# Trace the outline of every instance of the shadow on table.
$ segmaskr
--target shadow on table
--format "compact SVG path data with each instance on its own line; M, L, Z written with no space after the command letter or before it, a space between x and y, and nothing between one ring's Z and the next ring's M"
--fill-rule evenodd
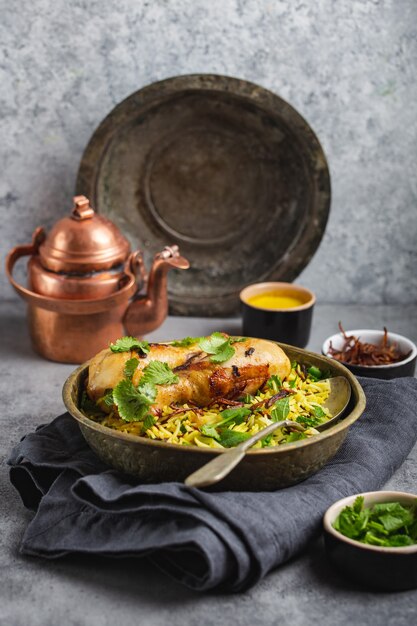
M16 314L10 313L4 313L0 319L2 351L3 358L17 357L36 358L37 356L32 347L26 318L22 313L20 307L15 307L18 309Z
M110 558L93 555L83 555L68 555L57 560L47 561L33 557L25 557L38 567L46 569L55 576L79 582L86 592L93 593L104 589L107 596L114 594L118 601L138 600L149 605L158 605L161 601L161 591L163 591L164 603L180 604L185 600L200 597L201 595L175 581L162 572L147 557L137 558Z
M332 589L342 589L345 591L357 591L361 589L359 585L342 576L334 567L330 562L325 552L324 541L322 537L311 546L308 552L308 558L306 561L306 565L309 571L308 574L310 578L315 578L320 585Z
M354 594L371 595L376 597L381 596L387 597L392 594L392 597L398 597L398 592L392 591L381 590L373 588L371 582L369 586L362 585L342 575L331 563L328 558L325 550L323 536L315 542L309 550L306 564L309 571L305 574L310 578L315 580L322 589L326 588L330 592L336 592L341 591L348 594Z
M229 594L216 590L208 594L193 591L172 579L147 558L111 558L92 555L69 555L58 560L46 561L37 558L27 557L37 568L46 569L55 576L79 582L89 593L105 590L106 594L115 595L119 600L124 597L126 601L133 600L143 602L150 606L157 605L161 602L161 590L163 590L164 604L178 605L187 600L197 599L207 595L221 597ZM308 553L290 560L283 568L295 566L304 570L303 578L311 584L315 584L323 590L330 592L338 590L358 592L361 588L338 574L327 560L321 538L310 549ZM277 584L272 579L279 575L280 567L268 576L261 584Z

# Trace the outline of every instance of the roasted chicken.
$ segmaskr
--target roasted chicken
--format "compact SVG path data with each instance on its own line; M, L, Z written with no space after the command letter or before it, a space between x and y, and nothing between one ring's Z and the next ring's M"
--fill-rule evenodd
M203 351L198 343L185 347L177 347L167 344L150 344L150 349L147 355L138 354L135 350L115 353L108 349L103 350L92 359L89 368L87 394L95 402L105 395L108 390L115 388L124 377L124 370L126 362L133 357L139 358L139 364L132 378L133 385L139 385L144 367L154 360L166 363L178 377L178 382L168 385L159 385L154 407L159 408L174 403L178 404L191 403L203 408L217 399L234 399L246 393L254 395L273 374L278 375L282 380L287 377L291 369L290 361L281 348L274 343L260 339L247 339L233 344L234 352L233 356L220 364L212 362L210 355Z

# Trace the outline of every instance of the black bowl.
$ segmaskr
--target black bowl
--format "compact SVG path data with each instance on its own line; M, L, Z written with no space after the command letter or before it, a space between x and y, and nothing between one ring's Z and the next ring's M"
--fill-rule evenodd
M323 520L324 528L325 547L329 559L341 574L369 588L390 591L397 591L417 588L417 544L411 546L390 548L364 544L349 538L343 535L333 528L333 524L342 509L346 506L351 506L358 495L364 496L364 502L365 506L383 502L396 502L409 505L415 503L417 496L409 493L390 491L376 491L350 496L334 503L326 512Z
M309 340L312 322L313 310L316 299L314 294L304 287L293 283L277 282L266 282L249 285L240 292L240 297L243 321L242 332L243 336L255 337L272 340L301 348L305 347ZM301 305L290 308L264 308L250 303L252 297L272 292L282 296L290 296L299 301Z

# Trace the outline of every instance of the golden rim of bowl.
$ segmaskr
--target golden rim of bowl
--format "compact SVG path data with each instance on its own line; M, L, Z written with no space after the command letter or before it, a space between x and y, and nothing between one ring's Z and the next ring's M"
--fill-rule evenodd
M264 282L262 283L255 283L247 286L240 292L239 297L242 302L249 307L259 310L271 312L291 312L304 310L310 308L315 304L316 300L315 294L310 290L305 287L294 283L278 282ZM252 304L248 300L251 296L260 295L273 290L274 291L282 292L282 295L308 297L308 300L304 303L298 306L285 308L267 308Z

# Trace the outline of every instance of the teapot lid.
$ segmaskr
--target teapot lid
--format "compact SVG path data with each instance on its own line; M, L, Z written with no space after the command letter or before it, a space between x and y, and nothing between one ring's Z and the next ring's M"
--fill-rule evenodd
M88 200L85 196L75 196L71 215L63 218L56 223L39 247L40 262L46 269L56 272L86 273L92 271L109 269L125 261L130 251L130 244L113 223L104 217L95 213Z

